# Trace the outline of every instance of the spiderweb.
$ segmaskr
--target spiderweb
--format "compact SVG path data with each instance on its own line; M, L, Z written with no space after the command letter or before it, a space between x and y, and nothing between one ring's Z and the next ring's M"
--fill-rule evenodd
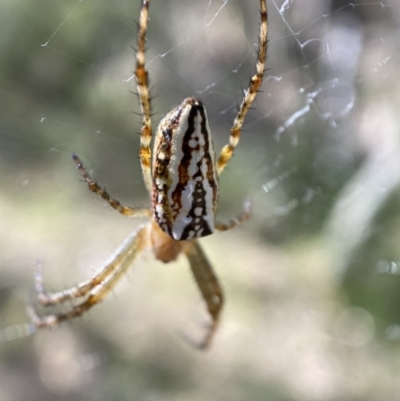
M269 34L267 69L263 86L247 118L235 156L221 178L220 218L227 220L238 213L244 196L252 198L253 219L236 231L207 238L202 242L226 289L227 307L215 347L205 359L184 348L173 331L189 322L198 329L192 302L197 290L191 283L185 259L167 267L156 264L150 256L133 269L127 284L119 286L117 299L101 305L93 315L58 331L31 336L24 312L24 299L36 260L44 263L50 289L63 289L87 277L103 263L137 223L119 218L92 197L80 180L69 155L75 150L98 181L123 203L141 206L149 205L137 160L140 128L137 98L128 92L136 90L132 72L140 1L70 0L4 1L0 4L0 151L1 215L0 296L0 343L11 344L5 351L18 366L18 374L34 375L27 358L18 364L13 348L18 342L36 355L39 377L32 390L42 401L55 393L72 397L90 388L89 399L96 399L95 383L113 399L124 399L134 387L139 399L155 399L169 390L173 400L185 392L185 399L245 399L252 390L252 399L265 399L265 393L292 399L388 399L399 392L389 366L399 367L391 353L400 337L400 320L398 316L399 226L398 188L400 174L398 106L399 32L400 8L396 1L268 0ZM155 128L161 117L188 95L198 97L206 104L217 151L227 142L230 127L255 65L259 24L259 1L189 0L151 1L146 59L151 78ZM0 362L0 376L11 379L0 390L0 399L27 399L13 384L14 375L6 362ZM96 338L97 346L87 346L90 337ZM56 352L62 340L65 354ZM108 379L100 385L102 374Z

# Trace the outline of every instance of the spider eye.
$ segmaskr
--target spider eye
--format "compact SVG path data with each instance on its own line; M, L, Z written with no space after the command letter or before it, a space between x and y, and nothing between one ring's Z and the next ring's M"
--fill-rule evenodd
M200 100L193 98L186 98L181 104L168 113L160 123L157 131L154 148L152 203L154 218L163 231L167 233L176 240L183 240L203 237L213 233L218 194L218 181L215 164L215 157L212 139L205 108Z

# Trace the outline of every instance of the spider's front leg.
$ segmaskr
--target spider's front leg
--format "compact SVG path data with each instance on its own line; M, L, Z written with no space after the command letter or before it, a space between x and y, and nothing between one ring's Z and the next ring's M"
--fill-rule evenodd
M78 156L73 152L72 157L81 175L91 191L97 194L108 203L112 207L120 213L125 216L139 218L144 217L148 217L151 215L151 211L146 208L136 208L132 207L124 206L117 200L111 197L106 190L102 189L91 177L89 173L82 163Z
M41 274L36 273L35 278L35 283L39 301L45 306L60 304L66 301L87 296L86 300L74 306L65 312L55 314L51 314L40 317L32 304L28 304L27 311L33 323L37 328L50 327L60 324L62 322L82 315L94 306L103 300L114 287L130 266L141 251L146 247L148 238L148 226L143 226L136 232L129 237L117 252L110 262L97 274L90 280L68 290L50 294L46 294L43 289Z
M204 338L198 346L201 349L206 349L210 346L211 342L219 323L219 319L222 309L224 301L223 292L216 276L213 271L212 267L202 249L197 241L194 241L191 246L186 249L185 252L190 264L191 269L197 284L202 294L203 298L206 303L208 311L211 316L212 322Z

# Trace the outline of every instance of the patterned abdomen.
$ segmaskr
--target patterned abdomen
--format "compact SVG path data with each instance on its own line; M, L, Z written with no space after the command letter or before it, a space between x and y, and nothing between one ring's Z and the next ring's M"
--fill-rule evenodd
M206 111L201 101L194 98L186 98L180 105L175 108L160 122L157 132L154 147L153 171L152 206L154 218L163 231L168 234L176 240L184 240L203 237L213 233L218 196L218 179L215 166L215 157L212 139Z

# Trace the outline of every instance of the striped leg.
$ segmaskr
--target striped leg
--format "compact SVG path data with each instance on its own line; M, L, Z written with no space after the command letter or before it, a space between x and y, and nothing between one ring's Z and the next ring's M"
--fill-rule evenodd
M197 284L207 305L207 308L211 316L212 322L204 339L198 346L201 349L205 349L209 347L214 334L218 326L220 313L224 302L222 289L213 271L212 267L207 259L198 242L194 241L192 246L185 251L188 258L192 272L195 278Z
M256 74L251 78L249 87L245 92L244 97L238 111L231 129L229 144L225 145L221 152L217 162L217 171L219 176L230 160L239 141L242 127L247 113L251 105L254 100L261 85L264 76L267 48L267 38L268 30L267 13L266 0L260 0L261 12L261 21L259 37L259 42L258 57L256 67Z
M140 145L140 159L145 185L150 195L151 193L152 184L151 169L151 153L150 144L152 136L151 103L149 88L149 74L145 67L145 57L146 37L148 18L149 0L143 0L139 21L138 46L136 57L136 66L135 73L142 117L142 123Z
M218 222L215 223L215 228L220 231L227 231L232 229L238 226L244 221L249 219L251 214L251 205L250 200L246 199L243 204L243 206L241 214L225 223L216 221Z
M113 198L94 181L82 163L77 155L73 152L72 157L77 166L78 170L91 191L99 195L103 199L110 204L111 208L112 207L120 213L126 216L139 218L142 217L147 217L151 215L150 209L144 208L137 208L122 206L119 201Z
M122 246L120 250L110 263L105 266L101 271L90 280L71 289L57 293L49 294L45 294L43 289L41 277L35 277L39 300L42 304L46 306L58 304L80 297L87 296L86 300L74 306L69 310L62 313L46 315L42 317L38 315L33 305L28 305L27 311L33 323L37 328L50 327L57 325L64 321L81 316L82 315L105 298L107 294L111 291L133 262L137 255L145 248L147 241L147 227L142 227L139 231L134 233Z

